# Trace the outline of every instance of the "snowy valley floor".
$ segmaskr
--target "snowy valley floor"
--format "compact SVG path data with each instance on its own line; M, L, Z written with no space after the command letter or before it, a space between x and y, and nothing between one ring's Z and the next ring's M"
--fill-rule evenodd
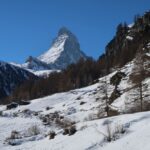
M0 150L150 150L150 112L146 112L130 114L124 114L128 109L134 105L133 99L135 95L134 90L127 90L126 87L130 88L132 85L129 81L129 75L132 68L132 64L128 64L120 70L126 74L121 81L117 88L121 92L121 96L111 103L110 107L114 108L122 115L106 118L106 113L103 109L106 107L104 97L104 78L100 78L98 83L84 88L78 89L63 93L60 93L49 96L31 101L31 104L24 106L20 106L14 109L10 110L6 110L6 106L2 105L0 107ZM66 119L66 121L75 122L77 132L72 135L63 135L63 129L60 123L56 122L56 117L58 115ZM150 78L147 78L144 82L146 86L145 91L145 95L149 95L145 99L145 101L149 101L150 91ZM110 96L114 90L114 86L109 84L111 77L117 72L114 72L106 77L108 84L108 96ZM12 139L10 144L7 138L10 137L12 131L17 131L20 135L16 139ZM46 125L44 120L48 116L53 116L55 120L49 120L52 122ZM53 130L56 134L55 139L49 139L48 133ZM39 129L35 134L31 131L35 126ZM12 143L17 144L12 147Z
M71 136L66 135L62 135L60 131L58 131L58 135L56 135L55 139L50 140L46 137L33 141L23 141L22 145L15 146L11 146L3 143L6 136L7 137L13 129L22 130L26 130L30 125L37 123L40 128L44 128L39 121L35 119L31 118L31 119L17 117L16 119L12 118L0 118L0 149L3 150L100 150L98 149L107 150L113 150L111 149L120 150L150 150L150 141L149 143L150 135L150 112L144 112L140 113L124 115L103 119L95 120L93 121L81 122L77 124L77 133ZM109 123L112 134L117 137L112 141L108 142L105 136L108 136L107 123ZM124 127L124 132L119 132L115 134L116 130L123 130L119 127Z

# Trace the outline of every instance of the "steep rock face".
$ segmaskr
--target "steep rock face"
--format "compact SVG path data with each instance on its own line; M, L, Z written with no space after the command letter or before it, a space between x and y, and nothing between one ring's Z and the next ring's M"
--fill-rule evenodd
M38 59L47 64L52 68L55 69L62 69L66 68L69 64L76 63L81 58L82 58L86 59L86 55L80 50L80 45L77 39L74 34L70 32L67 28L64 27L59 30L57 38L53 41L51 48L46 52L40 56L39 55Z
M0 99L5 97L6 96L10 95L13 90L19 85L25 81L30 79L37 78L36 76L29 72L25 70L11 64L0 61Z
M110 71L111 68L115 68L116 67L125 65L128 62L132 60L135 56L140 47L143 47L150 42L150 11L148 12L147 12L142 16L135 16L134 24L127 26L127 24L120 24L118 25L116 34L112 40L107 44L105 51L105 55L102 56L104 57L100 57L100 61L105 61L107 65L107 69Z

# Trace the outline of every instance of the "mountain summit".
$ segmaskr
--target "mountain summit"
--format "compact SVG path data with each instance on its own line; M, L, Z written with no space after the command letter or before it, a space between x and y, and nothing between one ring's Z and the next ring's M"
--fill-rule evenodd
M80 50L80 45L75 35L65 27L62 27L59 31L57 36L53 42L51 48L46 52L37 58L41 61L46 63L46 64L50 64L51 68L58 69L62 69L66 68L69 64L75 63L81 58L82 58L86 59L86 55Z
M60 70L65 68L69 65L73 63L77 63L81 58L85 59L88 57L81 51L80 46L80 45L75 35L65 27L63 27L58 31L58 35L57 36L52 43L50 49L38 57L37 58L29 57L31 58L26 60L28 60L23 66L28 69L31 69L35 71L41 70L41 68L46 70L50 69L54 70L58 69ZM31 59L32 58L32 62Z

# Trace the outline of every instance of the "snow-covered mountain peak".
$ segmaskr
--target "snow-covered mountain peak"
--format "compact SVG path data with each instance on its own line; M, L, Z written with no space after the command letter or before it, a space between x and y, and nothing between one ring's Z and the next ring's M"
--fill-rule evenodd
M50 71L57 70L61 70L65 68L69 65L73 63L77 63L81 58L85 59L88 57L81 51L80 46L80 45L75 35L65 27L62 27L58 32L57 36L53 41L51 45L50 49L49 49L38 57L37 58L30 56L25 63L21 65L23 68L28 69L33 72L37 71L46 70L52 70Z
M52 43L52 45L50 49L46 52L37 58L40 60L45 63L50 65L52 69L53 68L58 69L62 69L66 67L70 64L72 63L76 63L80 58L86 58L85 54L80 50L80 46L78 41L74 34L65 27L63 27L59 30L58 35Z
M71 36L75 37L73 33L67 28L65 27L61 27L63 28L60 28L58 32L58 36L64 35L68 35L69 37L73 37Z

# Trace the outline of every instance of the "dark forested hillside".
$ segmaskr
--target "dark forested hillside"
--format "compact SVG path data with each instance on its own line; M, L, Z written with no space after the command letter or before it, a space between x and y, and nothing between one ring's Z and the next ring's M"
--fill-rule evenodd
M58 92L68 91L68 90L82 87L86 86L92 83L94 80L99 78L102 73L98 63L92 59L88 59L86 60L82 59L76 64L69 65L66 69L61 72L55 72L51 74L50 75L48 78L43 78L34 81L32 80L29 81L17 88L11 96L10 99L14 100L27 99L32 99L48 95Z
M8 63L2 62L0 60L0 103L4 103L7 101L3 101L3 97L4 98L11 94L15 88L24 83L25 81L33 79L37 79L37 77L33 74L29 72L28 71L21 68Z

